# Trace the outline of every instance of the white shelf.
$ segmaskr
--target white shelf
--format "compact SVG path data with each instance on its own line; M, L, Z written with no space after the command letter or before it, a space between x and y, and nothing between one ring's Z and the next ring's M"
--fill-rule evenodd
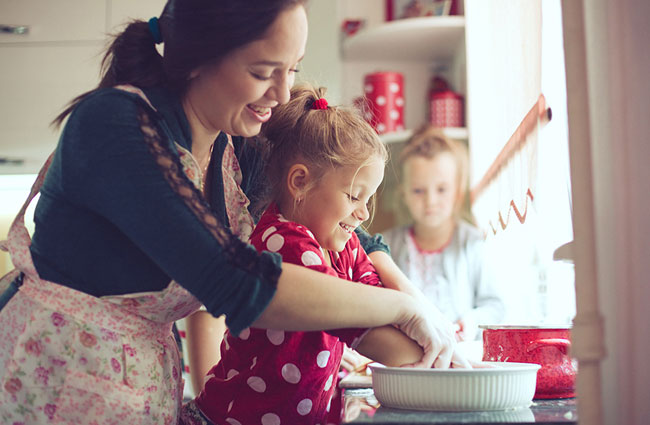
M390 22L362 31L344 40L343 45L343 58L347 60L382 60L387 59L396 60L426 61L451 59L464 38L465 30L465 16L443 16L441 17L427 17L403 19Z
M387 144L394 143L398 143L406 141L412 135L413 131L411 130L403 130L405 131L393 132L380 135L380 139ZM452 139L459 140L468 140L468 132L467 128L461 127L446 127L442 129L443 133L448 137Z

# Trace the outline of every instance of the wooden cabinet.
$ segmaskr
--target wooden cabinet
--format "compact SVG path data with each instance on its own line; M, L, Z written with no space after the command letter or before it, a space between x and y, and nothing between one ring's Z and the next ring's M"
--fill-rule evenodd
M136 2L125 0L90 1L84 0L1 0L0 5L0 61L2 68L0 75L0 91L2 98L0 105L0 158L8 158L10 162L4 165L0 162L0 174L31 173L37 171L44 160L56 146L59 132L50 128L49 124L72 98L96 86L99 80L100 63L106 46L107 34L115 32L129 17L145 19L160 14L164 5L164 0L140 0ZM13 164L11 160L23 160L23 164Z

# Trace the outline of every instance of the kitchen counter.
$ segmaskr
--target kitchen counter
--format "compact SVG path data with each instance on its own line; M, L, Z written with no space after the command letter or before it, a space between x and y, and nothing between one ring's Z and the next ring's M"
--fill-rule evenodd
M434 412L396 409L380 406L373 394L372 389L344 389L343 400L343 424L399 424L403 425L418 424L508 424L512 423L525 424L577 424L577 399L534 400L531 407L500 411L462 412Z

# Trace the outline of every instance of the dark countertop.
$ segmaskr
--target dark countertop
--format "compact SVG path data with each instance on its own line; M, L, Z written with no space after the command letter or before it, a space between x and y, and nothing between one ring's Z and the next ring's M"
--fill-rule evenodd
M380 406L373 394L371 389L345 389L343 399L343 424L399 424L403 425L418 424L508 424L512 423L525 424L535 424L539 423L564 425L569 424L577 424L577 402L576 398L568 399L536 400L527 408L498 411L460 412L436 412L394 409Z

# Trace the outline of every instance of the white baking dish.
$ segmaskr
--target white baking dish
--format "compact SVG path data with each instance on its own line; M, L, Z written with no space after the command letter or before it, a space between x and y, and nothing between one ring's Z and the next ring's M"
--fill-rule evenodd
M537 364L506 362L484 362L495 367L491 368L459 369L433 369L382 367L372 366L372 383L375 396L383 406L405 409L441 411L469 411L510 409L530 406L535 392L537 371L541 368Z

